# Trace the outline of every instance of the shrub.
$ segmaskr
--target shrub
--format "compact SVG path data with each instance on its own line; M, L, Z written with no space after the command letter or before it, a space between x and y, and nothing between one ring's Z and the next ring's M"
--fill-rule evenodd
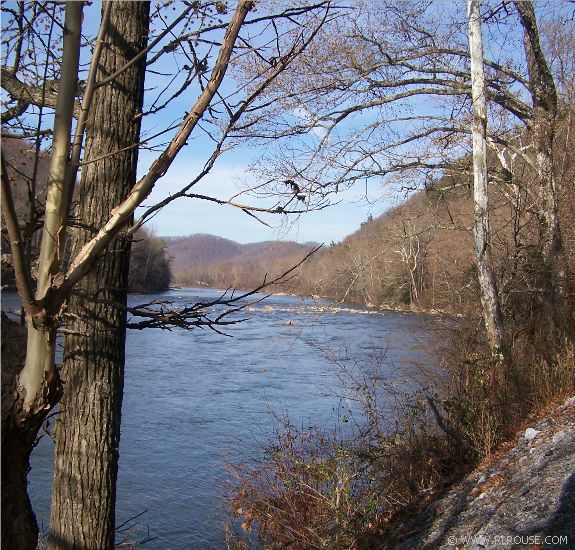
M514 343L507 365L489 355L478 321L457 319L457 324L447 321L449 338L438 352L443 359L443 369L416 369L416 378L403 384L391 382L400 379L397 372L390 376L384 353L360 357L351 366L332 356L337 376L347 389L356 406L339 419L339 428L329 433L315 427L300 431L287 417L278 422L274 435L264 447L264 459L255 468L244 465L230 467L234 478L229 498L235 517L243 518L242 527L250 531L255 525L259 537L269 548L361 548L384 547L399 523L431 499L440 489L492 453L496 446L515 432L528 415L573 393L575 389L575 347L567 340L551 360L544 354L536 355L537 346ZM237 538L232 547L241 548L246 543ZM414 390L415 380L421 389Z

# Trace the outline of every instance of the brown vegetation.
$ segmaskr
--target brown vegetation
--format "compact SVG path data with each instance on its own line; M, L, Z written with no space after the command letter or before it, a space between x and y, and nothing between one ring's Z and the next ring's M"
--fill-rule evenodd
M573 130L572 108L564 107L558 126L555 152L559 226L563 228L561 250L555 261L563 263L563 302L558 326L548 324L546 273L540 250L540 232L529 188L537 185L529 166L516 163L511 180L505 181L500 167L490 158L492 179L490 194L493 259L509 342L508 361L502 362L490 352L483 327L471 238L472 208L467 158L451 166L445 176L380 218L366 222L356 233L312 258L302 269L292 288L358 304L450 312L458 316L444 319L448 327L438 336L443 345L437 351L444 367L441 373L420 370L416 377L424 391L396 394L380 384L377 367L357 358L356 372L368 373L358 387L356 374L349 381L362 406L357 418L339 420L357 426L356 432L326 432L316 428L301 431L286 420L264 449L266 459L255 467L234 467L235 483L230 498L233 513L243 519L243 528L257 528L260 537L271 547L318 548L369 548L390 545L396 527L431 501L445 486L491 455L500 445L513 436L528 416L565 399L575 391L575 349L573 345L573 286L574 282L573 199L568 187L574 173L571 138ZM230 536L229 547L242 547L242 536ZM393 413L377 404L391 401L398 404Z
M166 239L168 253L172 258L173 284L180 286L250 289L257 287L265 280L272 280L298 263L314 248L315 244L300 244L293 242L269 241L244 244L211 235L198 234L190 236Z
M15 209L19 219L23 220L27 229L24 234L25 246L31 256L37 257L39 245L39 237L37 230L44 211L46 185L48 169L48 156L43 152L37 152L32 145L21 139L3 139L2 144L3 153L8 173L13 185L13 197ZM16 288L10 247L6 233L2 232L1 239L2 261L2 287Z
M528 415L572 395L575 390L575 347L567 341L551 360L535 358L531 350L514 350L514 359L508 371L492 358L477 331L464 323L458 328L450 327L444 331L452 337L445 345L444 372L420 374L427 384L423 391L402 393L377 374L384 363L367 364L363 357L351 369L336 365L361 406L356 413L339 417L339 429L329 432L316 427L298 428L286 418L278 422L277 431L264 446L264 459L257 466L237 465L230 468L235 479L228 498L234 516L242 518L242 528L247 531L254 529L269 548L386 548L394 538L395 529L409 517L427 506L443 489L492 453L503 442L513 435ZM248 547L243 536L230 530L228 544L230 548ZM396 404L391 412L389 402Z
M128 280L128 288L129 292L147 293L160 292L168 290L171 278L170 258L164 240L157 237L150 231L140 228L136 233L133 238L130 256L130 268Z

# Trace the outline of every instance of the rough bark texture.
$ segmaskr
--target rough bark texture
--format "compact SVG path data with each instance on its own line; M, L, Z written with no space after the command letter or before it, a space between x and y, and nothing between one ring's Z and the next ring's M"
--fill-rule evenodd
M2 477L2 547L19 550L36 549L38 530L35 514L32 509L27 490L27 476L29 469L29 458L35 444L38 433L47 415L62 395L58 375L44 381L37 399L31 408L24 405L21 388L18 383L18 377L24 364L26 351L26 329L2 314Z
M58 391L47 391L46 407L41 409L34 414L23 410L23 401L17 390L18 376L24 364L26 347L26 329L2 314L2 464L2 532L1 537L2 547L20 550L36 549L38 529L27 491L27 475L29 468L29 458L39 430L46 415L58 400L59 395ZM57 379L52 385L46 387L53 390L58 389Z
M67 329L75 333L66 336L64 362L61 373L65 392L56 429L55 463L49 545L51 549L66 549L105 550L114 547L116 485L124 368L125 314L122 310L111 306L111 302L126 304L130 242L120 237L113 242L78 287L76 296L70 301L69 312L77 318L67 324ZM109 84L98 89L95 94L86 130L85 160L100 157L133 145L139 140L145 62L144 58ZM77 252L93 236L108 218L112 209L125 198L136 180L137 151L136 147L86 166L82 171L79 201L76 214L83 226L74 233L73 251ZM123 66L146 46L149 20L149 2L114 2L111 10L109 28L97 78L101 80Z
M27 430L23 438L17 424L14 420L19 416L12 413L18 402L16 388L18 374L25 361L26 332L24 328L9 320L2 313L2 465L2 547L35 548L38 530L26 489L26 474L29 467L29 458L35 434L30 437Z
M541 47L535 12L532 2L516 0L515 5L519 14L524 33L524 44L529 74L529 86L533 104L533 116L528 126L535 146L537 172L539 187L539 228L542 259L542 284L549 291L544 298L550 328L555 328L561 325L563 318L564 301L563 290L564 284L559 265L559 255L561 251L561 244L558 215L556 182L553 168L553 151L555 128L558 110L558 98L554 79Z

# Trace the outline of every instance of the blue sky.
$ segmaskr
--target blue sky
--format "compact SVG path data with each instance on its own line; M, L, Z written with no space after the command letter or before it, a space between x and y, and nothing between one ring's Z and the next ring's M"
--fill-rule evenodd
M281 215L260 215L271 227L262 224L239 209L195 199L177 199L160 211L147 224L157 235L164 236L187 235L197 233L209 233L244 243L266 240L285 240L325 242L339 241L357 229L369 215L377 216L391 205L390 201L382 199L382 189L370 182L367 195L365 186L345 191L332 198L333 205L320 211L306 213L296 217ZM193 188L193 192L212 196L225 200L256 183L256 176L249 172L249 164L264 152L253 146L241 145L222 155L209 175ZM189 141L190 145L183 149L167 173L158 183L144 204L150 206L175 192L195 177L202 168L211 152L210 141L200 132L195 132ZM143 131L152 134L158 131L170 121L180 120L183 112L189 110L198 95L197 86L191 86L159 114L144 120ZM167 55L153 67L157 71L171 73L188 61L175 53ZM146 78L147 103L153 100L155 93L163 84L162 77L149 73ZM86 12L85 27L95 34L100 17L99 10L92 7ZM140 175L144 174L147 168L158 154L142 149L140 153ZM241 196L237 201L257 206L268 206L251 197Z
M266 240L287 240L325 242L339 241L357 229L370 214L376 216L389 206L389 202L381 199L381 190L371 182L367 201L365 188L347 190L332 198L334 205L321 211L311 212L295 217L280 215L260 215L272 227L267 227L238 209L200 200L178 199L163 209L146 224L159 236L189 235L195 233L209 233L245 243ZM241 146L223 154L217 161L212 173L196 186L193 191L226 200L256 182L254 175L248 172L249 164L263 152L253 146ZM178 190L198 174L212 151L209 140L200 132L194 132L189 141L190 145L181 152L167 173L158 183L144 204L149 206ZM179 121L197 99L199 92L195 83L159 113L143 119L143 137L154 134ZM174 74L183 73L183 65L190 62L177 51L163 56L152 68L166 75L158 75L148 72L146 78L146 104L150 106L165 82ZM84 6L83 34L86 38L97 35L101 14L101 3L97 1ZM160 148L153 152L142 147L139 154L139 177L143 176L152 162L159 154ZM180 13L184 4L176 0L176 9L164 11L167 22ZM82 52L82 62L85 71L90 58L90 51L85 47ZM175 134L174 130L151 142L156 146L161 142L165 142ZM51 126L53 118L50 110L45 110L43 123L47 127ZM158 19L154 19L152 36L164 27ZM251 198L242 197L243 201L256 206L268 206ZM148 55L148 59L165 44L165 40ZM210 68L217 53L214 49L210 58ZM5 5L15 6L14 0L8 0ZM178 36L181 29L177 29L174 35ZM226 92L231 84L225 84ZM138 209L136 216L143 211Z
M178 199L163 209L147 224L156 234L164 236L187 235L195 233L210 233L238 241L242 243L275 239L324 242L338 241L357 229L369 215L377 216L398 202L401 197L389 196L393 192L373 179L367 189L362 183L331 198L338 203L320 211L303 214L296 218L277 215L261 216L273 227L267 227L237 208L191 199ZM252 146L239 146L219 158L211 174L195 187L193 191L226 200L237 194L240 190L257 183L256 177L248 171L249 164L264 152ZM194 178L207 160L211 151L209 140L197 131L190 141L190 145L182 151L167 173L157 184L145 205L151 205L179 189ZM154 134L172 123L181 119L197 98L198 90L194 84L160 113L149 118L145 117L143 125L144 134ZM174 52L164 56L153 68L167 74L182 72L186 58ZM95 36L100 20L100 2L95 2L85 8L84 31L86 35ZM153 100L155 93L169 76L160 76L148 73L146 82L148 106ZM144 173L159 153L141 149L140 154L140 176ZM183 4L176 3L178 14ZM215 50L210 59L211 67L215 54ZM164 141L174 134L161 137ZM259 205L250 199L250 204Z
M187 235L195 233L210 233L243 243L267 240L285 240L325 242L339 241L357 229L369 215L377 216L393 203L384 195L384 191L372 182L367 189L358 187L343 192L332 200L340 202L320 211L311 211L298 217L278 215L261 216L271 227L266 226L236 208L193 199L177 199L161 211L147 224L157 235L166 236ZM194 192L229 199L253 180L254 176L248 172L248 151L238 149L220 158L211 173L194 188ZM176 191L199 171L203 164L187 156L184 151L177 159L168 172L159 182L145 204L151 205ZM142 164L147 164L155 157L146 151L141 154Z

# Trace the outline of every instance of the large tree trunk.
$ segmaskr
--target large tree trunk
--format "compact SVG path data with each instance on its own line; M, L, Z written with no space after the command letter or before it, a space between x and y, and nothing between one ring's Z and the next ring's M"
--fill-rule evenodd
M473 111L473 163L474 185L474 232L475 252L483 312L490 347L493 354L500 357L503 352L503 328L502 317L490 250L489 241L490 237L488 199L487 159L486 142L487 114L485 92L484 64L479 0L468 0L469 36L471 64L471 72Z
M545 289L544 300L550 329L557 328L565 321L563 317L564 303L564 283L559 260L561 245L558 217L557 194L553 163L553 151L555 127L558 109L558 97L554 79L541 47L535 12L532 2L523 0L514 2L524 31L524 45L529 74L529 86L533 104L533 116L528 125L534 143L539 189L539 222L540 244L542 259L542 285Z
M73 333L66 336L64 362L61 375L65 390L56 428L55 463L49 541L50 549L67 549L106 550L114 547L116 485L118 466L121 410L124 370L125 312L110 303L126 305L130 241L119 236L98 260L93 269L79 284L68 310L73 319L66 328ZM74 232L73 254L78 252L106 221L114 207L124 200L135 183L140 125L144 88L145 62L144 58L120 75L110 84L99 88L95 93L87 126L84 161L115 153L104 159L87 165L82 169L79 202L76 215L82 227ZM101 80L123 66L146 46L149 21L149 2L122 2L112 3L109 28L97 78Z

